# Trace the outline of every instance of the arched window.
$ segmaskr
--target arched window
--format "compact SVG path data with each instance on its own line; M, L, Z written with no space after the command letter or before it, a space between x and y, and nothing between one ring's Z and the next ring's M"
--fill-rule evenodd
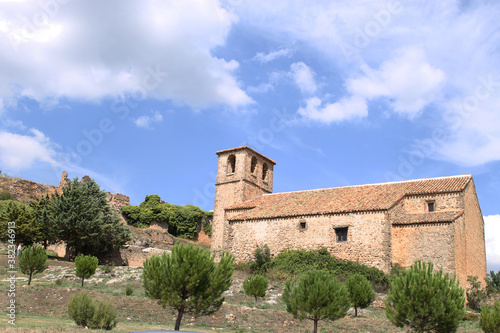
M228 157L227 173L234 173L235 171L235 165L236 159L234 154L233 154Z
M253 156L251 160L251 170L250 170L252 174L255 174L256 164L257 166L257 160L255 156Z
M265 163L263 164L262 175L262 180L265 181L267 180L268 167L267 163Z

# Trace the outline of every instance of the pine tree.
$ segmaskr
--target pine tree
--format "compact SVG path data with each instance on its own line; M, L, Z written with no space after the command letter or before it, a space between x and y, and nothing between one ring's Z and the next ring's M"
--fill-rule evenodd
M53 212L54 222L57 226L57 234L58 238L66 243L66 255L68 259L80 254L100 255L121 247L130 239L130 232L129 228L121 223L119 217L113 213L106 199L107 193L100 190L99 185L93 180L81 183L75 178L72 182L63 187L63 193L54 201Z
M58 242L57 235L57 229L52 215L53 213L53 205L55 201L60 196L56 193L52 196L47 195L40 197L38 197L33 200L29 204L33 211L35 220L38 227L40 231L40 240L43 244L44 248L47 249L48 245L55 244Z
M30 285L32 278L33 274L41 273L47 269L48 265L46 262L47 258L46 252L44 248L38 245L32 245L34 246L29 246L22 250L19 256L19 265L20 269L23 274L27 274L29 277L28 281L28 285Z
M256 276L251 276L244 280L243 285L244 290L246 295L255 297L255 306L257 306L258 297L264 297L269 284L269 280L265 277L261 275L254 275Z
M376 299L376 295L371 286L368 280L363 275L359 274L353 274L346 282L346 286L348 290L350 299L354 307L355 311L355 317L357 317L357 309L359 308L363 309L369 306Z
M493 306L489 306L485 305L481 308L481 313L480 326L482 330L486 333L500 333L500 300L497 300Z
M350 306L349 295L345 286L341 285L333 275L327 271L311 270L303 275L295 281L287 281L283 295L283 299L286 305L286 310L299 320L308 319L314 321L314 328L313 332L317 333L318 321L323 320L329 320L333 321L341 318L345 316Z
M486 281L487 283L487 290L488 294L491 294L500 292L500 272L499 270L496 274L493 270L491 270L487 277Z
M76 276L81 278L82 280L81 285L83 288L85 278L89 278L91 276L95 274L96 269L98 265L98 258L91 256L80 255L75 258L76 273L75 274Z
M29 246L42 240L41 229L37 223L32 208L23 203L13 201L9 201L5 210L0 215L0 240L7 240L8 234L8 222L15 222L16 237L15 241L24 245L25 246Z
M465 313L465 298L463 288L459 287L458 281L449 278L448 274L443 275L442 271L433 272L433 264L418 261L409 269L404 274L396 277L392 280L386 303L386 315L391 322L398 327L408 326L416 332L456 332L458 325Z
M220 308L224 300L222 293L228 289L232 282L231 278L234 270L234 257L227 253L223 254L217 265L214 260L214 256L207 250L189 244L185 245L178 243L172 249L171 254L165 253L161 256L153 256L145 260L143 266L143 283L147 297L158 299L160 305L164 307L169 306L178 312L174 330L179 330L182 318L185 313L190 313L196 316L211 314Z

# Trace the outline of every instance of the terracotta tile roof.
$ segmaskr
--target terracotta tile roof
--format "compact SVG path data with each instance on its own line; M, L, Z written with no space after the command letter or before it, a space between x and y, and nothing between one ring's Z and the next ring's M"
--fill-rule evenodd
M413 214L406 214L396 217L392 219L392 225L403 225L425 223L452 222L454 221L463 214L463 210L455 210L457 211L433 212L429 213Z
M226 207L227 210L249 209L247 211L230 218L230 220L244 220L298 216L369 211L379 211L387 210L405 196L412 195L458 192L463 190L472 179L471 175L456 176L422 179L406 181L372 184L303 191L267 194L245 202Z

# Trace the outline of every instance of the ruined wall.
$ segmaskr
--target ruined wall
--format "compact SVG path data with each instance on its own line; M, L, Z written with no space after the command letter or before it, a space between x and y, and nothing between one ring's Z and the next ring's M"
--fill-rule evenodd
M464 191L464 197L465 209L464 213L466 256L466 276L478 276L480 281L484 282L484 279L487 274L486 257L485 244L484 223L483 216L479 206L474 183L472 180ZM464 260L464 258L460 256L459 260Z
M339 214L327 216L313 216L298 218L286 218L229 223L227 239L228 250L235 255L237 261L250 260L257 246L268 245L273 255L288 249L303 250L327 248L335 257L359 262L382 270L387 273L390 269L391 254L390 245L390 230L385 213L354 213L352 214ZM335 228L341 226L348 227L348 240L344 242L337 242ZM301 223L305 222L305 228L301 229Z

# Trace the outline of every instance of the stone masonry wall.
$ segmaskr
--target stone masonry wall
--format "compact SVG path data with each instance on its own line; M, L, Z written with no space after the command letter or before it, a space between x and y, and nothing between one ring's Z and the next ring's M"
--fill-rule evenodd
M424 213L428 211L427 202L434 202L435 211L442 211L457 210L464 209L462 197L461 197L460 193L446 193L448 194L431 195L427 195L409 196L404 199L404 207L405 213L409 214L420 213Z
M465 220L466 258L466 272L467 276L478 276L479 280L483 282L487 274L485 245L484 222L482 213L480 209L474 183L472 180L465 190L464 197L465 209L464 216Z
M236 256L237 261L247 260L251 259L257 245L262 246L267 244L274 255L287 249L318 249L326 247L337 258L352 260L380 269L387 273L390 269L391 254L390 249L390 230L385 213L370 213L368 214L343 214L327 216L317 216L298 218L289 218L243 222L231 222L228 229L227 242L229 251ZM337 242L334 226L348 226L348 242ZM300 228L301 221L306 223L305 229Z

